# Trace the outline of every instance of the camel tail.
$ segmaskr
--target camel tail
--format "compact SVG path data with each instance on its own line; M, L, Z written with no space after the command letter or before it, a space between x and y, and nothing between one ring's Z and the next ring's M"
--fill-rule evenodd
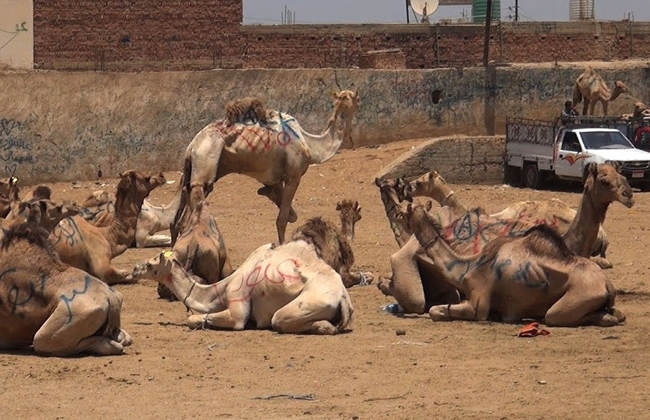
M342 332L349 324L354 311L347 290L344 290L339 306L340 316L340 321L336 326L338 331Z
M574 85L573 96L573 105L574 107L578 105L582 100L582 95L578 86L578 85L577 81Z
M121 320L120 315L122 303L122 296L117 292L108 292L113 295L106 298L107 304L106 322L100 332L99 330L96 335L99 335L112 338L117 337L120 331L121 325Z
M612 284L609 280L606 280L607 298L607 308L606 308L609 313L611 313L614 308L616 295L616 290Z

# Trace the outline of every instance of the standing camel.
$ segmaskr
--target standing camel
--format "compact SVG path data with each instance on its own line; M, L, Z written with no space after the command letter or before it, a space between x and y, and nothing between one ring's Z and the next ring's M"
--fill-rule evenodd
M302 178L310 165L323 163L332 158L339 149L344 139L350 137L351 122L359 106L359 93L345 90L333 94L334 108L324 132L317 135L304 131L293 116L273 110L264 110L259 101L248 98L228 104L226 112L229 118L209 125L200 131L187 147L183 171L185 184L203 184L206 197L217 180L230 173L240 173L252 177L265 185L257 191L261 195L265 195L279 207L276 225L279 242L284 243L287 224L298 219L292 207L292 201ZM178 222L184 208L180 205L174 224ZM265 120L257 117L261 114L265 115Z
M576 106L584 99L583 111L583 115L594 115L594 109L597 102L601 102L603 109L603 115L607 117L608 103L618 98L623 93L627 93L629 88L621 81L615 81L613 92L609 89L600 75L596 73L592 67L588 67L576 80L573 93L573 105Z

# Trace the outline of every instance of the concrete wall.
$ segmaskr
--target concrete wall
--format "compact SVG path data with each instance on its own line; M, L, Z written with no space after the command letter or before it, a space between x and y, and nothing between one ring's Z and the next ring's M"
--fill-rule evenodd
M0 69L6 68L19 69L33 69L33 52L34 48L33 29L33 5L32 0L0 0Z
M29 181L92 179L100 168L107 177L129 168L164 170L180 169L182 152L194 135L209 122L222 117L225 102L242 96L257 95L264 99L269 107L290 113L309 131L317 132L324 128L332 106L329 93L337 89L359 89L361 105L351 136L356 147L412 138L428 138L455 134L484 135L493 132L504 134L505 116L517 115L534 118L551 119L557 116L565 100L571 97L573 82L586 65L526 65L494 68L488 79L483 68L426 70L224 70L198 72L109 73L89 72L66 73L50 72L0 73L0 176L16 175ZM635 96L650 103L650 69L645 62L631 62L618 65L592 63L610 84L617 79L623 80L629 87L633 96L620 97L610 107L610 113L631 112ZM437 104L433 99L440 90L443 94Z
M436 169L449 183L497 184L503 182L503 159L505 147L505 136L477 136L473 137L463 136L449 136L424 141L421 145L403 154L377 174L377 178L394 178L403 176L411 179L419 176L424 173Z

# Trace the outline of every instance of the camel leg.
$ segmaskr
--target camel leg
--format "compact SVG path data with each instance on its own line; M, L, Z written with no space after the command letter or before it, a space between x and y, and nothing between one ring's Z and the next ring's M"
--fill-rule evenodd
M219 312L202 315L193 315L187 318L186 324L193 330L203 326L212 327L218 329L244 330L250 314L250 302L235 302L230 304L228 308Z
M390 261L393 274L391 291L393 296L404 310L405 313L411 313L422 314L425 310L425 297L419 270L417 263L417 252L420 247L420 244L415 236L411 236L408 242L401 248L391 256Z
M130 271L124 270L119 270L111 266L109 266L106 270L96 273L96 276L104 281L107 285L124 284L129 284L137 282L137 280L134 280Z
M75 305L75 312L71 312L70 307L61 301L52 314L35 334L33 345L37 353L55 356L66 356L83 352L89 352L100 355L118 355L124 353L123 345L109 337L94 335L105 324L109 308L105 308L90 302L85 305Z
M309 333L323 335L335 335L339 330L330 321L334 319L338 314L340 302L332 297L333 293L328 293L321 287L310 290L304 289L298 297L277 311L272 318L271 323L274 330L280 333Z
M587 111L588 113L589 99L588 101L586 97L584 98L583 107L583 111L582 115L588 115Z
M283 188L281 203L278 216L276 220L276 225L280 244L284 244L285 240L286 227L289 221L290 211L292 207L292 202L301 180L300 176L288 179Z
M167 235L149 235L143 240L139 240L136 237L136 248L161 247L167 247L171 246L171 237Z
M273 185L266 185L258 190L258 195L263 195L270 199L279 209L281 206L281 199L283 190L282 183L278 183ZM288 219L289 223L293 223L297 221L297 215L293 207L291 207Z
M462 301L461 303L455 304L440 305L432 306L429 311L429 315L432 321L468 320L473 321L477 320L476 316L477 312L473 304L468 301Z
M557 326L572 327L591 324L605 327L617 325L619 320L615 315L609 314L601 310L606 305L608 297L606 289L601 291L585 290L578 288L570 288L547 312L545 318L545 323L549 326Z
M593 116L595 111L595 106L597 102L595 101L593 101L589 103L589 115Z
M607 116L608 108L608 101L603 100L602 103L603 110L604 116Z
M601 256L593 256L595 257L591 257L591 260L595 262L602 269L609 269L613 268L613 264L608 260L605 258Z

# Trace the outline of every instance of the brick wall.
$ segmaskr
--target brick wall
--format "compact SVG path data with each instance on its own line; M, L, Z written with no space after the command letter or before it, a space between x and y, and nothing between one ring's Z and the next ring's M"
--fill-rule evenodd
M234 57L230 45L236 40L243 15L241 0L34 0L34 68L99 69L118 70L123 69L179 69L210 68L221 65L226 54L232 63Z
M312 25L242 26L242 0L77 0L34 0L34 62L36 68L54 69L147 70L234 68L346 68L359 66L361 55L373 50L400 49L404 54L407 68L461 67L480 65L482 61L484 26L475 24L441 25L406 24L378 25ZM533 62L615 60L650 57L650 22L503 22L492 26L490 59L502 62Z

